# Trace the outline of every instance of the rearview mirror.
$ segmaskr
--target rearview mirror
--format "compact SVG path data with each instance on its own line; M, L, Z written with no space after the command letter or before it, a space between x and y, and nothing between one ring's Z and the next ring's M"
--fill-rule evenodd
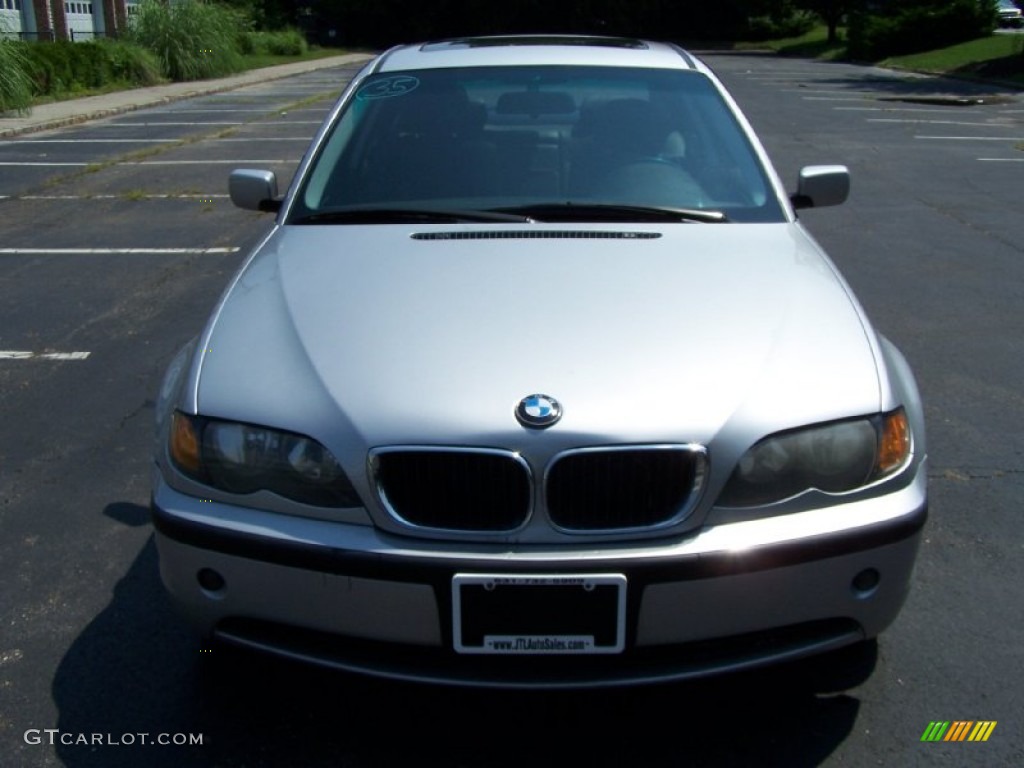
M847 167L840 165L824 165L820 166L806 166L800 170L797 191L790 199L796 209L839 205L847 199L850 188L850 175Z
M239 169L231 172L229 179L229 194L234 205L247 210L253 210L267 212L277 212L281 206L281 202L278 198L278 187L275 172L262 170Z

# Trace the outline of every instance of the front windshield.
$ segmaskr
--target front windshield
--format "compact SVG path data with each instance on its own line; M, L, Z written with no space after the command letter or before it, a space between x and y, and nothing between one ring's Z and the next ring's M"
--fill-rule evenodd
M706 77L698 72L612 67L540 66L421 70L370 76L358 87L319 152L289 212L292 223L333 213L366 210L526 211L555 206L646 206L723 212L730 221L782 221L784 215L759 161L727 105Z

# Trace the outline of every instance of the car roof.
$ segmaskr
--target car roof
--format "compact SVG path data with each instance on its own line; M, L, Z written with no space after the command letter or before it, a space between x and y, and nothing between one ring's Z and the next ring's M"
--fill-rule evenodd
M470 37L397 46L384 53L373 68L378 73L433 68L492 66L562 65L635 67L642 68L684 69L707 72L705 65L682 49L671 44L628 38L612 37L550 35L520 35L516 36Z

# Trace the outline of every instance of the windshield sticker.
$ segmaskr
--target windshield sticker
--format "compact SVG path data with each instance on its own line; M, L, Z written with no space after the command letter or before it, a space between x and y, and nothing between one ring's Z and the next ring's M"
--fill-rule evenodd
M362 87L357 93L357 99L364 100L386 98L406 95L416 89L420 83L419 79L411 76L393 76L377 80Z

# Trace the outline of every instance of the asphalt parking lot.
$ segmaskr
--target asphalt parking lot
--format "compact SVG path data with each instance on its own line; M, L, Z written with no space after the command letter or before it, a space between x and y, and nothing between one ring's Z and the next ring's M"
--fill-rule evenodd
M848 204L804 213L804 221L834 258L880 330L902 347L919 379L929 417L931 513L911 595L900 619L881 639L873 676L851 690L808 692L779 675L604 693L546 695L470 693L365 681L250 658L231 665L205 655L170 610L160 587L148 513L153 400L164 368L177 349L199 331L225 283L271 220L230 206L226 177L233 167L271 167L285 184L353 65L168 103L70 127L0 139L0 527L0 752L4 765L435 766L604 766L1019 765L1024 763L1024 619L1015 590L1024 580L1019 514L1024 492L1024 267L1019 199L1024 162L1024 100L1017 92L850 66L755 56L708 55L756 127L790 188L802 164L849 164L855 185ZM922 743L922 732L934 720L997 721L984 744Z

